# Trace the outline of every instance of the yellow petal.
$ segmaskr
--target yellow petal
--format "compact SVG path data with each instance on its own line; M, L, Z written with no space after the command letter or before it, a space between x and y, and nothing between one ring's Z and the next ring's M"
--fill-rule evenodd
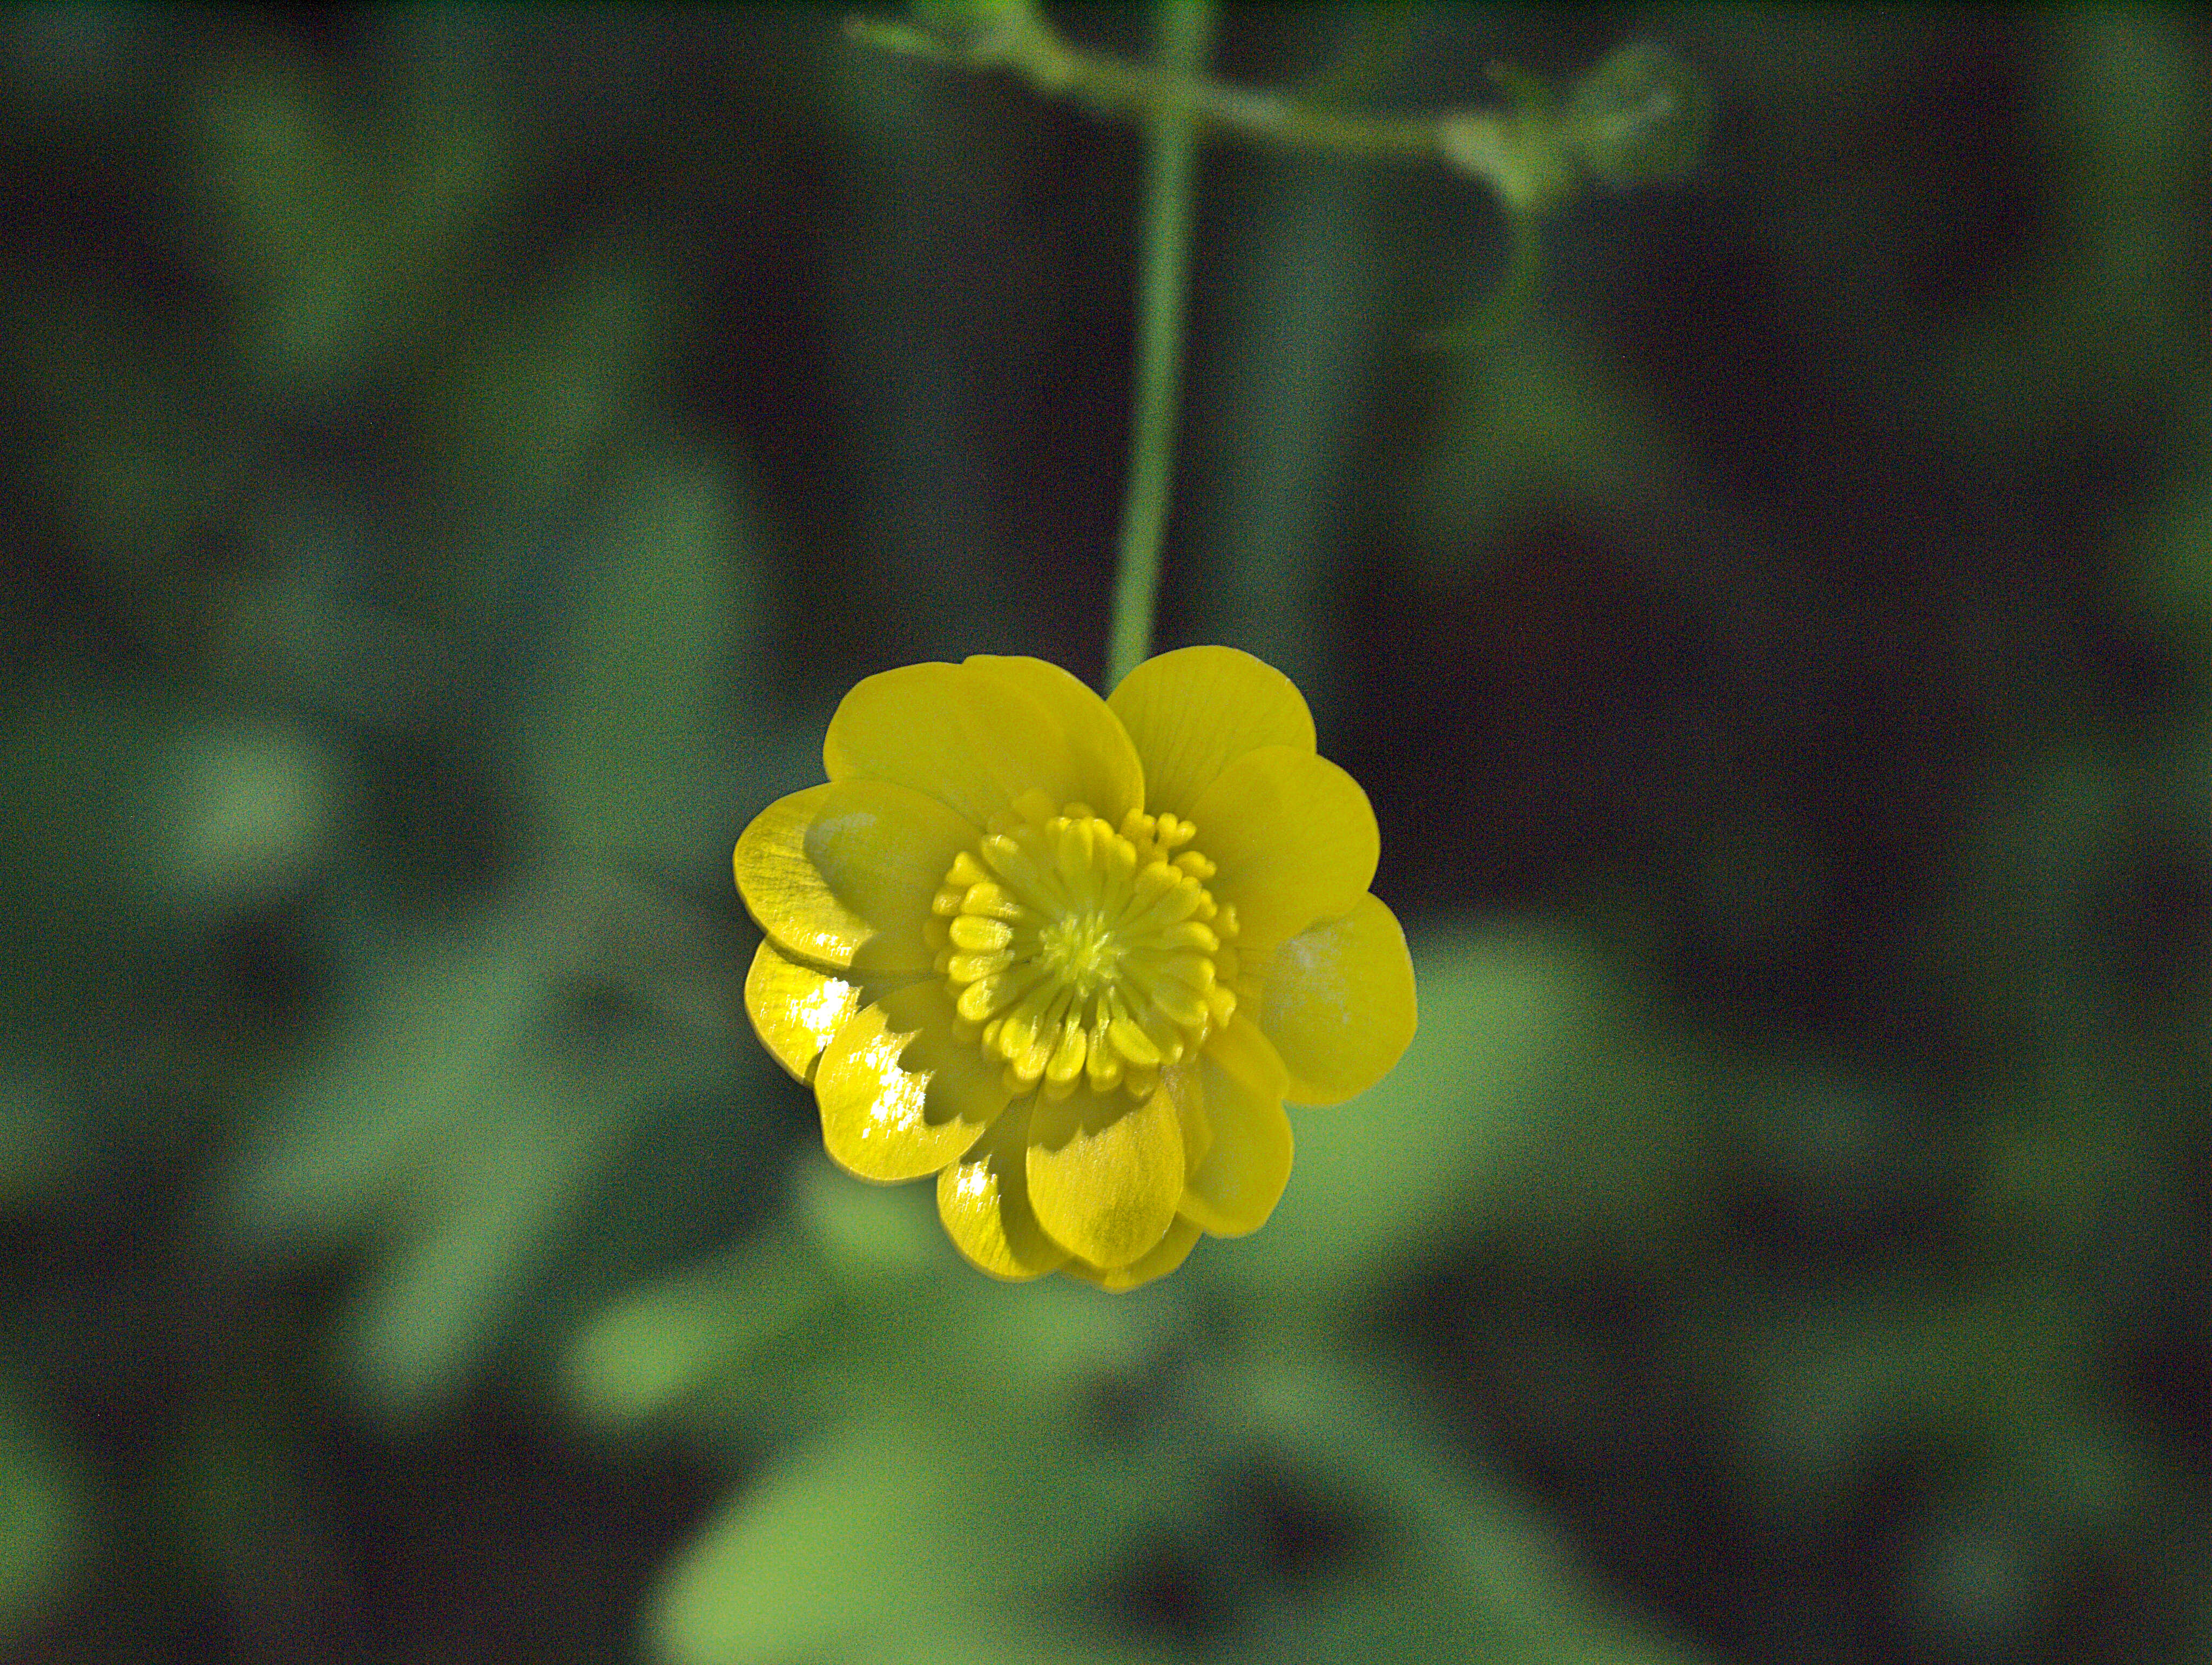
M888 781L930 796L979 826L1030 790L1042 790L1055 806L1079 797L1084 776L1053 712L1012 681L938 662L906 666L866 678L847 694L830 724L823 748L826 770L833 783L854 778Z
M1247 752L1221 772L1189 813L1198 829L1198 844L1218 869L1210 886L1216 898L1236 905L1240 926L1239 953L1256 955L1321 919L1340 917L1350 911L1373 879L1379 852L1379 833L1366 794L1340 767L1310 753L1279 746Z
M1186 1259L1200 1236L1200 1228L1190 1220L1178 1217L1154 1248L1127 1266L1110 1270L1071 1260L1062 1268L1070 1275L1113 1293L1124 1293L1172 1272Z
M1181 1214L1214 1236L1237 1236L1255 1231L1267 1220L1284 1191L1292 1165L1292 1133L1283 1107L1285 1068L1261 1032L1241 1014L1208 1043L1198 1066L1213 1138L1208 1153L1191 1175L1181 1207Z
M1194 1061L1164 1070L1160 1079L1176 1103L1184 1152L1186 1181L1209 1153L1214 1138L1205 1102L1205 1091Z
M973 672L1008 683L1032 697L1051 714L1068 742L1080 779L1072 798L1084 802L1116 827L1130 810L1144 808L1146 786L1138 753L1123 725L1093 690L1060 666L1030 657L970 656L963 664Z
M1068 1260L1066 1251L1043 1235L1029 1202L1025 1155L1029 1116L1025 1107L1004 1114L962 1160L946 1166L939 1177L937 1196L939 1217L951 1239L964 1257L986 1273L1005 1281L1027 1281L1058 1268Z
M1363 894L1346 917L1320 923L1283 942L1264 966L1257 1021L1289 1070L1288 1099L1301 1104L1333 1105L1370 1087L1395 1064L1416 1032L1417 1005L1413 972L1401 928L1388 907L1371 894Z
M873 931L867 923L839 901L805 852L806 832L831 787L824 784L780 799L757 815L739 838L732 855L736 883L748 910L769 937L791 955L831 967L847 967Z
M763 941L756 954L744 984L745 1005L762 1044L785 1069L802 1082L811 1078L818 1058L840 1028L859 1010L862 993L854 984L786 958L770 941Z
M917 972L930 969L934 954L921 934L933 896L956 855L980 839L981 831L930 796L885 782L854 779L813 787L776 801L749 826L736 846L733 863L739 893L763 929L788 955L832 968Z
M1316 730L1305 700L1288 678L1251 655L1222 646L1200 646L1160 655L1139 664L1114 692L1108 705L1129 733L1142 761L1148 809L1191 816L1192 808L1225 767L1249 750L1282 744L1310 754L1316 747Z
M835 1161L863 1178L888 1183L924 1177L959 1159L1004 1108L1008 1098L998 1069L985 1063L978 1048L953 1038L951 1003L942 983L933 978L891 993L863 1008L835 1034L822 1057L814 1078L826 1149Z
M933 798L905 787L875 780L854 779L831 784L817 801L803 840L805 858L827 885L835 901L864 923L870 934L848 962L858 970L921 972L931 969L935 952L922 935L933 899L955 857L979 842L981 831Z
M1108 1270L1127 1267L1157 1246L1171 1225L1184 1184L1185 1169L1178 1113L1170 1093L1163 1087L1139 1105L1121 1091L1102 1096L1080 1088L1062 1101L1040 1101L1032 1112L1027 1159L1030 1197L1039 1223L1054 1240L1093 1266Z

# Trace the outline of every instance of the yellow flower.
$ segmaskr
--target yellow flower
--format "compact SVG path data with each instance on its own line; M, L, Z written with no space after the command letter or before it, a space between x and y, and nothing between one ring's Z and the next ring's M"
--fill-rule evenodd
M797 1078L814 1084L830 1155L859 1177L886 1184L937 1175L939 1214L957 1247L983 1271L1012 1280L1063 1270L1112 1289L1131 1288L1175 1268L1202 1232L1239 1236L1265 1222L1288 1181L1293 1140L1283 1103L1334 1104L1372 1085L1397 1062L1416 1026L1413 974L1399 923L1368 890L1378 858L1377 827L1364 792L1340 768L1317 756L1309 708L1289 679L1246 653L1199 646L1147 660L1105 701L1066 672L1037 658L985 657L908 666L865 679L840 704L823 743L828 782L777 801L749 826L734 851L738 888L766 935L746 980L746 1003L764 1045Z

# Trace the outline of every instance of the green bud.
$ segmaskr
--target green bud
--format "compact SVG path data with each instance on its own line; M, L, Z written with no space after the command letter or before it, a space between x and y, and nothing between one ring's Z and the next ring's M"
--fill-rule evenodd
M1590 70L1574 88L1561 115L1564 142L1597 179L1615 189L1680 180L1694 168L1712 117L1713 96L1705 79L1668 49L1653 43L1635 41L1615 49Z
M1491 64L1487 72L1508 95L1509 109L1448 112L1437 119L1437 148L1446 164L1464 175L1486 181L1515 214L1540 213L1572 197L1577 183L1574 165L1543 85L1513 65Z

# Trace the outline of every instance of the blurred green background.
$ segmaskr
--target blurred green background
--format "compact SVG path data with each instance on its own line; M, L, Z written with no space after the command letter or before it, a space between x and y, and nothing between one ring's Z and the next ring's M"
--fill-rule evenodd
M815 780L827 713L860 675L920 658L1034 651L1097 675L1126 438L1138 138L1006 86L846 45L834 11L12 9L0 15L5 160L0 851L7 900L0 1099L0 1656L36 1662L2165 1662L2208 1659L2208 808L2212 806L2212 376L2207 376L2208 30L2186 11L1313 9L1230 12L1221 73L1404 110L1486 100L1493 60L1563 85L1624 40L1664 41L1707 78L1719 113L1695 178L1565 207L1528 307L1445 352L1421 341L1477 316L1504 274L1507 226L1482 190L1443 173L1213 148L1204 161L1186 426L1161 643L1231 642L1289 670L1382 822L1382 893L1409 925L1424 1029L1396 1075L1361 1101L1298 1117L1300 1165L1274 1222L1133 1297L991 1284L957 1262L918 1188L878 1192L826 1168L805 1096L759 1053L736 1002L751 935L727 880L733 836L769 798ZM1140 51L1139 13L1066 8L1073 38Z

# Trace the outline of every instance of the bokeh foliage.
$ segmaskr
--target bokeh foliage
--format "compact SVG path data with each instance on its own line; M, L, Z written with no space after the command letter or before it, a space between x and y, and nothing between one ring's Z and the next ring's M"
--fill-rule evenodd
M1410 922L1425 1021L1400 1072L1354 1105L1299 1117L1299 1169L1274 1222L1132 1298L988 1284L954 1262L918 1191L872 1191L825 1167L804 1095L758 1055L735 1001L751 935L727 884L728 845L757 806L814 778L823 721L857 675L914 658L1030 651L1097 673L1125 435L1135 135L982 80L850 45L830 11L43 9L0 14L8 183L0 767L8 956L0 979L0 1627L37 1661L763 1660L2172 1661L2212 1652L2207 1594L2212 512L2204 25L2171 11L1249 9L1225 19L1222 73L1385 109L1481 101L1491 62L1563 86L1626 41L1662 40L1706 78L1717 114L1690 178L1578 197L1544 221L1535 279L1502 308L1513 234L1495 203L1447 173L1216 149L1202 180L1186 432L1163 637L1243 645L1296 676L1383 823L1382 895ZM1141 51L1135 13L1064 8L1072 37Z

